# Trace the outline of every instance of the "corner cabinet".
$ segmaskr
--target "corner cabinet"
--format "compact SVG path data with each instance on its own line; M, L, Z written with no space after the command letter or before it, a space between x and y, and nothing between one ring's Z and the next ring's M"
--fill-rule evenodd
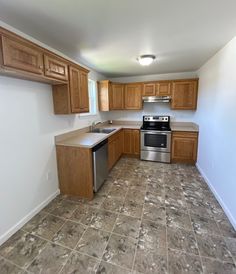
M142 84L140 83L136 83L138 84L126 84L125 87L124 105L125 109L132 110L137 110L142 109Z
M69 84L54 85L53 88L54 114L59 114L82 113L89 112L89 106L88 83L88 78L87 71L80 70L80 67L74 66L69 66Z
M173 163L179 163L177 162L184 163L195 164L197 159L198 138L198 133L196 132L179 131L176 131L172 132L172 143L171 158Z
M198 80L194 79L195 80L185 80L173 81L172 84L172 93L171 108L175 110L195 110L197 107L197 96L198 84Z

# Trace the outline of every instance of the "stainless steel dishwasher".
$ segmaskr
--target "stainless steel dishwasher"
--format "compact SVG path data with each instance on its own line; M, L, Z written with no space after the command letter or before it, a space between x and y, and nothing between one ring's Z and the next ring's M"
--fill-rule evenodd
M92 149L93 155L93 167L94 185L94 191L97 192L107 178L108 174L108 140L106 139L97 145Z

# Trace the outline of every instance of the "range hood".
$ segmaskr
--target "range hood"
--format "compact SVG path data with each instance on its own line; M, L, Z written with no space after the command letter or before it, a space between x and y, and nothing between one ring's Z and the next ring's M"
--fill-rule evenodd
M170 96L143 96L142 98L143 102L154 103L159 103L157 102L166 103L170 102L171 98Z

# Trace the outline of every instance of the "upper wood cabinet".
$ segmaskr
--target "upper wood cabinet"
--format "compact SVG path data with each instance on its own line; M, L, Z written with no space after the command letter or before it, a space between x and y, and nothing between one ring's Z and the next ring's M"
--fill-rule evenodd
M111 110L120 110L124 109L124 85L122 84L117 84L113 83L111 84L110 97L110 103L109 105Z
M141 109L142 107L142 84L140 83L137 83L133 84L126 84L125 87L125 109L135 110L136 109Z
M180 162L194 164L196 161L197 157L198 137L198 133L196 132L179 132L177 131L172 133L172 149L171 154L172 162Z
M84 72L80 70L74 66L70 66L69 71L69 77L70 75L69 82L70 87L71 103L71 112L74 113L78 113L89 112L89 105L88 86L88 82L87 73Z
M35 46L33 44L24 42L20 39L7 37L3 35L1 38L2 38L2 62L4 66L19 70L21 70L40 75L43 75L44 71L43 62L43 54L42 50L41 50Z
M44 55L45 75L49 77L55 78L61 80L68 80L68 64L62 59L56 56L49 54L44 54Z
M98 98L99 110L102 111L108 111L110 110L109 103L110 99L109 98L111 90L111 84L109 80L98 81Z
M171 96L171 83L172 82L168 81L161 82L163 81L159 82L156 85L156 95L159 96Z
M156 87L155 83L144 83L143 86L143 96L155 96L156 94Z
M195 110L197 107L197 96L198 80L194 79L194 80L173 81L172 86L172 96L171 107L172 109L181 110Z
M86 71L81 70L79 66L69 66L69 84L62 84L53 86L53 90L54 112L56 114L61 114L80 113L89 112L89 107L88 84L88 76Z
M88 73L84 71L80 70L80 112L89 112L89 102L88 85Z

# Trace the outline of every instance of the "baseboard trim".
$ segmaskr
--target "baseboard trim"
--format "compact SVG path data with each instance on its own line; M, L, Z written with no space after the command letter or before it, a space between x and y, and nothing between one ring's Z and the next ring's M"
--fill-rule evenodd
M217 200L221 206L225 213L235 230L236 230L236 221L234 217L231 213L230 211L218 193L211 182L210 181L202 169L199 165L200 164L196 163L196 166L200 173L202 175L206 182L209 187Z
M2 235L0 237L0 245L2 244L8 239L24 225L33 217L40 211L52 200L60 193L60 192L59 188L57 191L52 194L45 200L35 208L28 214L12 227Z

